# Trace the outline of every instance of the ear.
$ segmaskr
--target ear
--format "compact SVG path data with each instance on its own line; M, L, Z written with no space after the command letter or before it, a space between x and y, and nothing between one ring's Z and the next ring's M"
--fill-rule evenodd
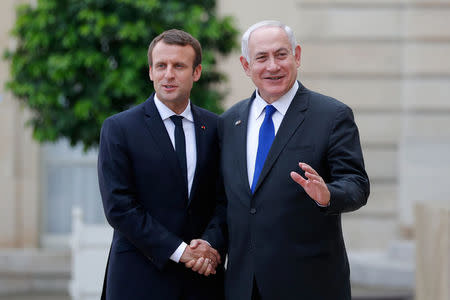
M300 45L297 45L295 48L295 60L297 68L300 67L301 57L301 49Z
M251 77L250 66L249 68L249 63L246 59L245 57L241 56L240 57L240 61L242 66L244 70L247 75L247 76Z
M149 77L152 82L153 80L152 71L152 67L150 64L149 69Z
M201 75L202 67L200 63L199 65L197 65L193 72L193 78L194 82L196 82L200 79Z

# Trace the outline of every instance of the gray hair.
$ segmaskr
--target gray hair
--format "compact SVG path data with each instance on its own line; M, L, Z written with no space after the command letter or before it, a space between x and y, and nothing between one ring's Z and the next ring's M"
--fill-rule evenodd
M249 39L252 32L262 27L279 27L285 31L291 44L293 53L295 53L295 48L297 44L296 39L292 30L290 27L278 21L270 20L265 20L257 23L249 27L242 37L241 45L242 55L248 62L250 62L249 55L249 48L248 50Z

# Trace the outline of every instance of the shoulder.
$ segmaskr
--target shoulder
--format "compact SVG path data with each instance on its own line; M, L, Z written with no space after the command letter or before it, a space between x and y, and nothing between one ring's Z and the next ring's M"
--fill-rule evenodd
M115 114L109 117L104 121L103 126L113 123L120 124L125 124L130 121L135 120L139 115L143 114L144 104L146 102L139 104L130 108L126 110Z
M237 114L244 111L247 107L252 98L251 96L250 98L244 99L238 102L225 111L220 117L221 119L225 119L232 118Z
M218 117L219 116L215 113L203 108L196 105L192 105L195 114L197 114L203 119L211 121L217 121Z
M309 103L311 108L314 108L322 112L328 112L334 114L345 112L351 112L352 110L348 105L337 99L317 92L305 89L309 95Z

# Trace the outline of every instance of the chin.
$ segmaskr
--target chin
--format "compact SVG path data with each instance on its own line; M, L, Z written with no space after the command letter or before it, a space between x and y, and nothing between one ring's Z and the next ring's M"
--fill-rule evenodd
M283 89L269 89L268 91L267 89L267 94L271 96L272 97L278 97L282 96L285 92L285 90Z

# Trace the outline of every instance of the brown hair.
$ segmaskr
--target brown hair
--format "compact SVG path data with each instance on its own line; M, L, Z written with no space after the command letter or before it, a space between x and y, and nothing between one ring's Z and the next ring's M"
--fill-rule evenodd
M149 46L147 55L148 59L149 66L152 66L152 52L154 48L158 42L162 41L167 44L171 45L175 45L184 46L189 45L193 48L195 52L195 56L193 65L193 69L194 69L201 64L202 56L202 50L199 41L188 33L181 30L175 29L172 29L165 31L153 39Z

